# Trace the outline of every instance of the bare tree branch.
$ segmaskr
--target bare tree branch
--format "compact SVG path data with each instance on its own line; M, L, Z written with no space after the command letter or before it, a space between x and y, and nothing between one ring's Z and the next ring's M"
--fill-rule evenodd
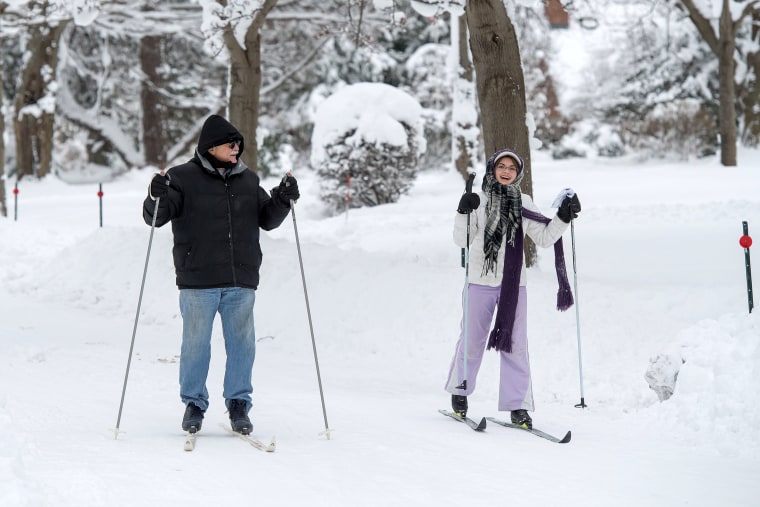
M297 64L293 65L289 72L283 75L276 81L261 90L260 95L263 96L276 90L286 82L292 76L298 73L310 63L327 43L331 40L331 37L326 37L302 59Z
M679 0L679 6L683 6L687 11L689 17L705 42L716 55L720 55L720 48L718 35L715 32L709 20L704 17L699 9L695 5L693 0Z

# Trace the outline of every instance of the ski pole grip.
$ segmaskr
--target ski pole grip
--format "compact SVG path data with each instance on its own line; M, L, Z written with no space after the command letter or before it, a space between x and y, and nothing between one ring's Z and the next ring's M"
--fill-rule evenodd
M472 192L472 188L474 180L474 179L476 175L475 173L469 173L468 178L466 184L466 192L468 193Z

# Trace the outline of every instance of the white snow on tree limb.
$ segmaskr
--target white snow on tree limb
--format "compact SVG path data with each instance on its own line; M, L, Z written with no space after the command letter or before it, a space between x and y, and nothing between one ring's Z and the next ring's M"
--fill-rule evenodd
M230 0L224 5L214 0L197 0L203 11L203 18L201 26L201 30L205 38L205 48L212 54L219 54L225 47L223 36L224 30L231 26L234 35L241 48L246 49L245 36L256 14L262 8L263 0Z
M420 154L424 153L426 146L423 129L422 108L415 98L395 87L380 83L359 83L343 87L324 101L317 107L312 138L312 149L311 162L314 167L318 167L325 155L324 147L349 132L355 132L350 138L357 143L364 141L369 143L402 146L407 144L407 136L402 124L406 124L416 132Z

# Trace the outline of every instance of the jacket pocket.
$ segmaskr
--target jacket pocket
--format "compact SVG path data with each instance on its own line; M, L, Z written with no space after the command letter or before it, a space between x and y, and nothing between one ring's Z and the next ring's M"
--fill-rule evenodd
M175 268L179 271L187 271L191 269L194 253L195 252L191 245L176 245L173 249L173 255Z

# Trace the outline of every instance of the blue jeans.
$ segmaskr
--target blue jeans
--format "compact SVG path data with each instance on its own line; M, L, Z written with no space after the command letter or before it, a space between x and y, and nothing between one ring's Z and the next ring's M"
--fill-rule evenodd
M181 399L186 404L192 402L205 412L209 406L209 395L206 387L211 355L211 339L213 322L217 311L221 318L226 354L226 361L223 396L229 409L229 400L238 399L245 400L248 410L251 406L252 380L252 369L255 356L255 338L253 309L255 298L255 290L244 288L214 288L210 289L180 289L179 294L180 309L183 320L183 330L179 374Z

